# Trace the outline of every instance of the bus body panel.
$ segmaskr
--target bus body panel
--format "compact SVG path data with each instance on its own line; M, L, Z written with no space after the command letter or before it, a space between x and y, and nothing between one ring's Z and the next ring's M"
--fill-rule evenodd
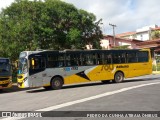
M30 52L28 51L25 55L23 51L23 55L22 66L26 65L28 69L28 72L20 72L18 79L18 87L22 88L29 87L51 86L50 85L51 81L54 77L59 76L63 78L64 84L64 85L71 84L86 82L96 81L109 80L113 80L116 73L117 72L122 72L125 78L129 78L137 76L145 75L153 73L152 72L152 62L149 50L122 50L112 51L99 50L98 52L96 51L86 51L75 52L74 54L74 51L63 53L64 52L52 51L44 51L40 52L34 51ZM95 63L92 65L85 65L85 62L83 66L81 62L85 60L85 55L89 58L88 56L93 55L93 58L92 58ZM110 63L105 56L105 55L109 55L108 54L112 55L114 58L114 54L119 56L122 55L120 60L116 55L116 59L112 58L115 62L115 63ZM36 69L36 67L31 68L32 58L43 68L39 69ZM69 60L75 60L71 57L77 56L75 55L80 55L80 59L76 58L76 60L77 64L74 65L68 64ZM148 58L143 59L143 57L141 58L137 58L138 54L142 54L143 56L143 53L139 52L140 51L144 51L144 56L148 56ZM101 56L102 61L107 61L107 63L103 63L99 61ZM58 57L56 56L60 55L60 59L61 60L57 61ZM132 55L131 54L135 55L135 57L133 56L129 57L128 55ZM56 59L56 61L49 61L50 59L52 60ZM69 54L73 55L75 56L70 57ZM119 61L124 61L121 63L117 63ZM123 56L126 56L125 61L123 57ZM57 65L56 65L58 61L59 62L61 62ZM51 58L47 58L48 55ZM62 61L62 58L64 58L64 61ZM138 60L143 60L139 62L138 61ZM53 62L54 64L51 65ZM53 65L57 66L54 67Z
M150 66L151 63L135 63L128 65L130 66L129 69L129 73L127 77L128 78L139 76L150 74L152 73L152 68Z

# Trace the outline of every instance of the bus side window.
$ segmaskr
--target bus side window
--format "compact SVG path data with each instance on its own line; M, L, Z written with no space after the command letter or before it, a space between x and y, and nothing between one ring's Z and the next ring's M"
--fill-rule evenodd
M100 65L102 64L102 55L103 57L102 53L98 53L97 56L97 64Z
M78 53L68 52L65 57L65 60L66 66L81 66L82 64L82 59L80 58L82 58L80 53Z
M59 54L57 64L58 62L58 66L56 67L64 67L65 65L64 61L65 62L64 54Z
M121 56L118 54L113 54L113 63L121 63Z
M47 67L45 65L45 59L44 58L40 58L40 69L43 68Z
M82 54L81 57L82 64L83 66L88 65L86 63L86 59L84 54Z
M58 67L63 67L64 66L64 62L62 61L58 61Z
M89 54L85 56L86 58L86 64L88 65L92 65L93 63L91 54Z
M112 54L108 55L107 61L108 59L108 64L111 64L112 62L112 55L110 55Z
M137 53L138 61L139 62L148 62L148 57L149 59L148 52L146 51L140 51Z
M71 66L77 66L78 65L75 59L71 60Z
M126 63L126 53L122 53L121 56L121 63Z
M132 52L134 53L128 53L126 54L127 58L127 62L130 63L134 63L138 62L137 59L137 57L136 52Z
M70 62L71 57L70 54L66 54L65 58L65 62L67 67L71 66L71 60Z
M77 62L77 57L74 53L71 58L71 66L77 66L78 65Z
M109 53L110 54L106 53L104 55L104 64L111 64L112 62L112 55Z
M30 68L33 69L38 69L39 67L37 61L37 59L33 58L31 58L30 61Z
M88 54L90 53L86 54L83 54L82 57L82 63L84 66L87 65L93 65L93 58L92 54Z
M58 67L59 66L58 61L58 56L57 55L49 54L48 57L47 67L49 68Z
M79 58L77 61L77 65L80 66L81 66L81 60Z
M36 58L31 58L30 63L31 70L32 69L40 69L45 68L45 59L40 57L38 58L34 57Z

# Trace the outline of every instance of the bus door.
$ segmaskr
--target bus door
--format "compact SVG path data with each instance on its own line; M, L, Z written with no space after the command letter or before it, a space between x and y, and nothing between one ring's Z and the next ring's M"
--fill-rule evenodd
M35 56L30 56L29 59L30 66L29 67L29 75L30 83L29 81L30 86L35 87L42 86L43 84L44 77L46 76L46 73L44 72L46 67L46 61L45 57L44 57L41 55L33 55Z

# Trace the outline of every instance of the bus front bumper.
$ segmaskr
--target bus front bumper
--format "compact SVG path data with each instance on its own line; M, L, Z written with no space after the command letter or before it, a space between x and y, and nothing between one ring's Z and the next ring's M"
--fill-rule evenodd
M10 81L7 83L2 82L4 83L3 85L0 81L0 89L3 89L12 87L12 82Z

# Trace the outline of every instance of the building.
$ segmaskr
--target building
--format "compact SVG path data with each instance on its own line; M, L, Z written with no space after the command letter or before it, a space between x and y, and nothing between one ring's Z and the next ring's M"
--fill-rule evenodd
M123 34L118 34L115 36L115 40L114 37L111 35L104 35L102 40L101 40L100 44L102 47L102 49L106 49L109 50L115 48L113 47L125 46L129 48L130 49L134 49L149 48L153 50L156 54L160 54L160 38L158 39L154 39L153 40L152 35L155 31L159 31L160 33L160 27L159 27L156 25L151 25L149 26L143 27L139 29L135 30L137 31L122 33ZM92 49L92 45L88 45L87 48L88 49Z
M128 48L132 49L136 49L137 48L136 44L141 43L139 42L143 42L142 41L134 39L127 39L115 37L115 41L114 38L112 35L104 35L102 40L101 41L101 45L103 49L108 49L109 50L113 48L113 47L120 46L128 46Z
M135 39L143 41L150 40L152 39L152 33L156 31L160 31L160 27L157 26L159 25L149 25L151 26L147 26L137 29L136 31L123 33L115 35L117 36L115 37L126 38L131 39Z
M149 48L153 50L155 50L153 51L157 54L160 54L160 35L155 38L154 39L153 34L155 34L155 32L159 32L160 34L160 27L157 26L159 25L149 25L151 26L147 26L137 29L136 31L123 33L121 34L117 34L116 37L117 37L125 39L133 39L138 40L143 42L135 43L136 48Z
M155 50L153 51L157 54L160 54L160 38L158 39L152 40L148 40L140 43L136 43L137 48L149 48L153 50Z

